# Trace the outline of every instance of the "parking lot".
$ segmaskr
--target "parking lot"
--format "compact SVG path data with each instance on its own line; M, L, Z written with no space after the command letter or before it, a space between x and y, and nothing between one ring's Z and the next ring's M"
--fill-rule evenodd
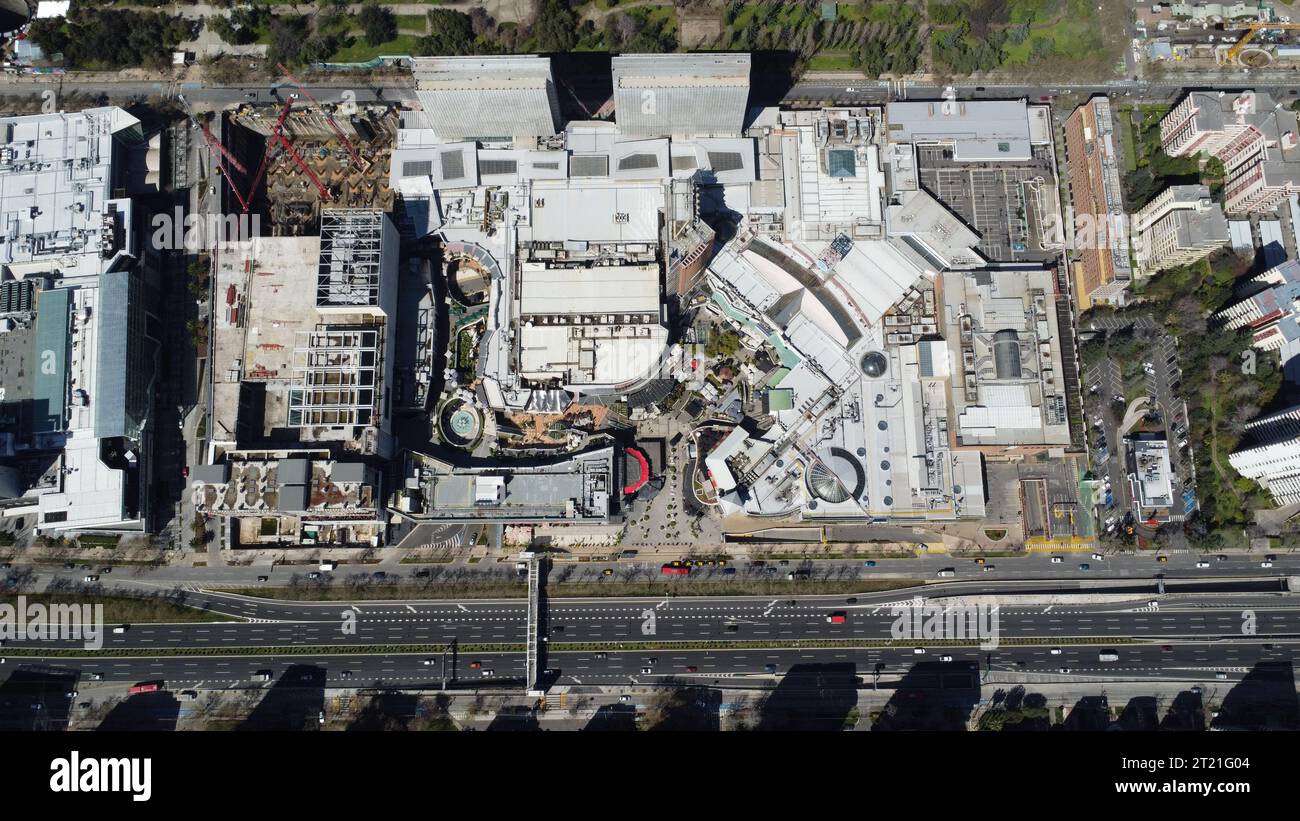
M1195 509L1193 450L1187 435L1186 404L1178 392L1181 387L1176 340L1152 323L1138 321L1135 328L1141 341L1140 360L1142 393L1134 397L1132 387L1126 393L1122 365L1109 356L1085 368L1085 406L1091 462L1098 484L1098 518L1102 530L1117 532L1129 512L1140 524L1144 513L1139 508L1130 474L1129 456L1124 437L1136 430L1163 431L1169 442L1173 506L1167 513L1168 521L1181 521ZM1113 332L1135 326L1112 318L1090 327Z

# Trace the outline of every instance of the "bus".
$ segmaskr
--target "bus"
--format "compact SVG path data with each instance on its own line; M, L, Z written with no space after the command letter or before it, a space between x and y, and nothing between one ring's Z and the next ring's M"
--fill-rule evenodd
M128 693L131 695L156 692L162 689L162 682L148 682L134 685L130 687Z
M661 566L661 574L666 575L689 575L690 571L690 566L677 561L672 561Z

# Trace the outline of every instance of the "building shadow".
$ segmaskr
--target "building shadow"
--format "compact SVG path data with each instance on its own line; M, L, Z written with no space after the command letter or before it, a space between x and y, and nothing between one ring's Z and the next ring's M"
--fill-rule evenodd
M37 665L20 665L13 669L0 686L0 731L26 731L63 730L67 728L71 707L79 676L75 671Z
M504 731L527 732L541 730L534 708L521 705L501 709L485 729L485 731Z
M636 708L630 704L610 704L599 707L582 731L607 732L630 731L636 730Z
M800 664L792 666L779 682L777 686L755 709L754 729L766 731L799 730L840 731L845 725L851 712L856 709L858 699L857 690L859 682L854 663L831 663L827 664Z
M1182 691L1175 696L1160 724L1160 730L1204 731L1206 727L1204 706L1200 692Z
M1086 696L1079 699L1059 726L1062 731L1102 731L1108 729L1110 722L1109 706L1106 696Z
M96 728L96 731L120 732L125 731L147 731L170 732L176 729L181 705L173 693L166 691L158 691L133 695L115 705Z
M893 694L872 724L872 731L929 730L966 731L972 713L980 698L980 676L978 665L973 662L960 663L924 662L912 666L900 681L895 685Z
M1160 720L1156 698L1152 696L1138 696L1129 700L1116 720L1112 728L1128 731L1153 731L1160 728Z
M1210 728L1214 730L1294 730L1300 727L1300 711L1298 707L1293 666L1290 662L1262 662L1255 665L1243 678L1224 695L1217 714L1211 719Z
M410 729L411 721L420 713L420 700L417 696L395 691L383 691L370 694L369 699L348 724L345 730L352 731L401 731Z
M720 728L721 690L700 686L670 686L656 693L646 706L644 729L651 731L676 731L717 732Z
M319 727L319 718L324 708L324 690L326 682L326 670L313 665L296 664L289 667L284 673L264 695L245 721L235 729L242 730L300 730Z

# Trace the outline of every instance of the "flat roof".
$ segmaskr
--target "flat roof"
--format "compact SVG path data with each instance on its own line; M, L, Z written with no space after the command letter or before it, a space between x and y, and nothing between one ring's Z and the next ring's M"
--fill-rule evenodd
M650 314L658 318L660 287L658 265L626 265L583 268L548 268L539 263L525 263L520 279L519 308L521 315L591 315L621 313Z
M1026 101L980 101L942 100L915 102L891 102L886 107L889 141L894 142L925 143L952 143L955 159L959 161L1025 161L1031 158L1031 122Z
M540 181L532 187L531 228L527 233L532 240L553 242L576 241L607 243L653 243L659 240L659 212L666 204L666 188L659 182L622 182L594 181L580 182Z

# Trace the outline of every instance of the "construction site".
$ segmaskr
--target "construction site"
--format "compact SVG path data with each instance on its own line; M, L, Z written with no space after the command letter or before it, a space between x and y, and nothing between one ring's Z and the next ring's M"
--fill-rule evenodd
M343 208L377 208L391 213L395 195L389 184L389 162L399 123L398 110L387 105L319 104L299 85L300 93L291 93L281 104L244 104L226 114L223 126L224 143L213 147L222 154L221 172L231 199L225 210L259 214L272 236L295 236L315 233L322 204Z

